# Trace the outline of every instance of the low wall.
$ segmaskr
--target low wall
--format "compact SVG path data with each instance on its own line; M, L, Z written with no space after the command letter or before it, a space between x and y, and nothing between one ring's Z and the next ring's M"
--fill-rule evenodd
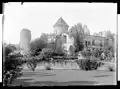
M80 69L76 62L74 61L68 61L66 62L50 62L51 68L54 69ZM36 69L45 69L45 67L49 64L46 62L41 62L37 65ZM25 63L24 68L24 69L28 69L28 68Z

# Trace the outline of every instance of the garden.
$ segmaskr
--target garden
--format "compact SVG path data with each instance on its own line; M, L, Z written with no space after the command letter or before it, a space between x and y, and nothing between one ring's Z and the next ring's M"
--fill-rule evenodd
M48 48L43 48L38 54L33 56L33 52L28 55L23 55L19 52L16 52L14 47L12 47L8 45L8 46L5 47L5 57L3 65L4 65L3 70L4 70L3 73L3 82L5 86L13 83L11 82L18 77L22 76L23 73L22 72L23 67L22 66L23 64L27 64L28 68L32 70L34 72L36 68L39 63L44 61L45 62L48 64L45 66L45 69L49 71L50 70L55 70L50 66L56 63L58 63L66 65L68 63L72 62L76 62L79 67L80 70L89 71L93 70L97 70L100 66L104 65L104 63L98 59L99 60L93 59L91 59L90 54L90 53L81 52L82 55L89 55L84 58L86 59L78 59L78 56L76 56L80 53L75 53L77 54L70 56L72 55L59 54L55 53L52 49ZM111 67L109 67L110 72L115 70Z
M84 38L80 36L80 30L77 30L79 31L75 34L72 34L75 40L74 47L75 45L75 50L74 54L70 55L68 55L61 50L62 49L61 47L57 47L58 49L55 48L56 45L55 41L52 41L48 43L48 34L42 34L41 37L36 39L31 42L30 46L31 48L29 53L25 55L21 54L20 49L18 52L18 49L14 46L16 45L8 44L3 44L3 85L5 86L13 83L11 82L16 79L18 77L22 76L23 74L22 70L24 69L23 66L25 63L29 69L34 73L36 69L41 62L44 62L48 64L43 66L46 68L44 69L48 71L51 70L55 70L53 66L52 68L52 65L59 64L63 65L67 65L67 63L72 63L70 64L76 63L81 71L93 71L99 69L100 67L105 65L104 60L107 61L111 61L114 56L115 55L110 56L110 51L109 49L105 49L104 55L105 53L105 58L102 58L101 55L104 52L100 50L93 51L95 52L88 50L84 50L83 51L84 47L82 40ZM116 69L112 67L114 66L108 66L108 70L110 71L114 71ZM79 59L79 55L80 54L84 57ZM53 34L50 36L54 36ZM58 52L55 51L57 50ZM114 53L113 51L112 53Z

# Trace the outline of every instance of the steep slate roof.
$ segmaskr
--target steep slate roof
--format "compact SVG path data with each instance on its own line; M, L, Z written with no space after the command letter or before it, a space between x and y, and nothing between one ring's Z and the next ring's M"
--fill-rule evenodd
M69 27L69 26L62 18L61 16L56 23L55 23L53 27L57 26L61 26L61 25Z

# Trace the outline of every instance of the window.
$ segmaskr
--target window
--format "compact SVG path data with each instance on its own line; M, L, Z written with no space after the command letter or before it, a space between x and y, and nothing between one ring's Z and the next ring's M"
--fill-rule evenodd
M90 41L88 41L88 45L90 45Z
M85 45L87 46L87 41L85 41Z
M101 42L100 44L101 48L103 45Z
M92 45L95 45L95 40L93 40L92 43Z
M62 36L64 37L64 41L66 44L67 39L66 35Z

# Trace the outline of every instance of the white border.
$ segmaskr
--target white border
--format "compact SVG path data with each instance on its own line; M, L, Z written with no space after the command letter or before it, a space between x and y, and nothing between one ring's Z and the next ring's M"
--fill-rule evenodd
M120 34L119 36L120 32L120 13L118 16L118 79L120 82L120 59L119 61L120 55L119 56L120 51L120 45L119 47L120 41Z
M2 16L4 15L0 14L0 22L1 20L0 25L0 62L1 60L0 65L0 82L2 82Z

